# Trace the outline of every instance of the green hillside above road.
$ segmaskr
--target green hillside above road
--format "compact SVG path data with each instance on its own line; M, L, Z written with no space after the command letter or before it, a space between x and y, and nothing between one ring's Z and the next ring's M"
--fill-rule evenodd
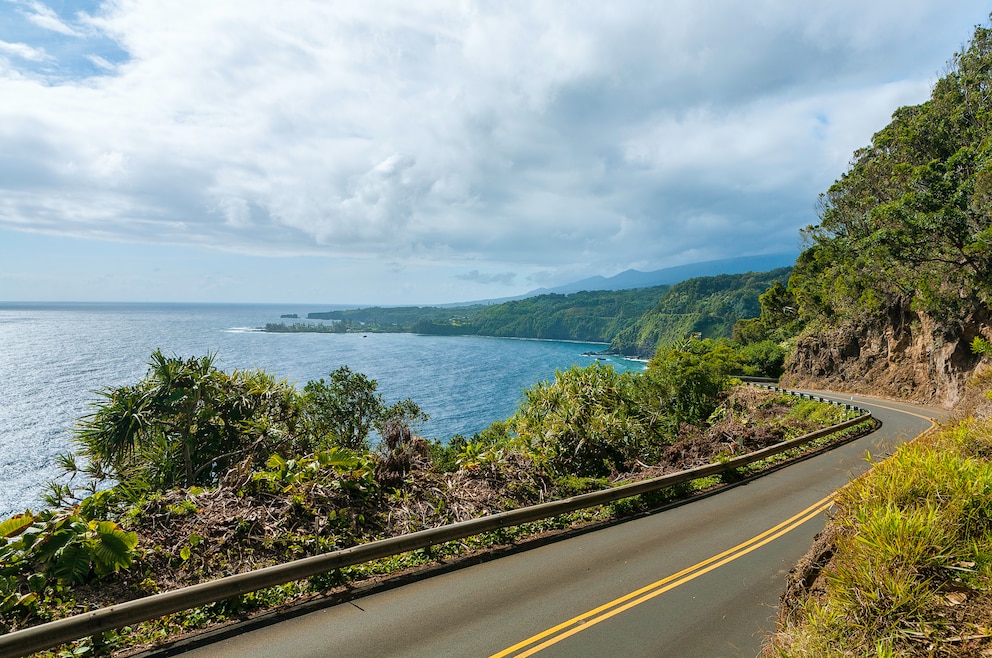
M840 323L853 315L880 315L890 308L911 305L914 310L927 313L948 328L986 309L992 296L992 99L992 29L978 28L969 47L950 61L948 73L934 85L931 99L920 105L898 108L890 124L874 135L871 145L855 151L850 169L823 194L820 224L805 231L809 246L797 262L792 286L801 317L822 327Z
M992 656L992 438L992 381L987 373L992 353L992 88L992 28L978 27L966 49L953 57L927 103L896 109L890 123L854 154L850 168L821 198L820 224L805 229L807 248L798 259L787 289L767 294L761 318L737 333L760 336L800 332L787 371L787 380L901 397L924 397L954 404L958 421L908 444L841 492L832 521L790 578L775 634L762 656L826 657L869 656Z

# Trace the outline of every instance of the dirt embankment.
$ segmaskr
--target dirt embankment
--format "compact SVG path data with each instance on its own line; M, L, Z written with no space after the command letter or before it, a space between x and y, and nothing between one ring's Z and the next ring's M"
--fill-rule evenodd
M950 326L940 324L927 314L912 310L907 300L871 318L848 320L838 327L800 338L786 365L786 374L782 377L783 386L816 388L874 394L952 407L961 399L967 382L982 366L980 358L971 351L971 342L977 336L992 338L992 315L986 310L977 312Z

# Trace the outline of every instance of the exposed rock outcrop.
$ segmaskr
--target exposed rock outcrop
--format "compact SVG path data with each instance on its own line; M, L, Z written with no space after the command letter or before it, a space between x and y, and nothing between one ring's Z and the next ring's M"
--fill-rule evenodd
M880 395L951 407L960 399L968 379L982 366L980 358L972 353L970 345L975 336L992 337L992 314L984 308L952 326L940 325L928 315L911 309L907 300L890 307L886 312L867 318L849 320L837 327L801 337L787 363L783 384L794 387L824 388L839 391L871 392Z

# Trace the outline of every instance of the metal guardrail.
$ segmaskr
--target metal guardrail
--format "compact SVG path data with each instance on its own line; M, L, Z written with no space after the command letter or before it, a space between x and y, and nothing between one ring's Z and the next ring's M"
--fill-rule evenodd
M562 514L664 489L696 479L723 473L775 455L872 419L869 412L858 417L721 463L715 463L630 484L399 536L294 561L146 597L13 632L0 636L0 658L13 658L56 647L71 641L267 588L303 579L344 567L420 549L479 534L556 516Z
M737 375L736 378L748 383L760 383L775 384L777 385L779 380L775 378L762 377L758 377L742 375Z

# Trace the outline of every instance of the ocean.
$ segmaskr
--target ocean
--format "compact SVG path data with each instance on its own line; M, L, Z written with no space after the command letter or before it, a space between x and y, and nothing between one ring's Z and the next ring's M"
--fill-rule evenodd
M0 303L0 519L28 508L37 509L44 484L59 475L54 456L71 449L72 428L98 398L94 391L138 382L146 373L149 356L155 349L185 357L217 353L217 366L224 370L257 368L301 386L345 365L378 381L378 390L389 403L410 397L432 418L419 429L420 435L445 441L458 434L469 436L514 413L526 388L553 378L556 370L595 361L582 353L604 349L600 344L464 336L444 337L409 334L365 334L267 333L257 330L269 322L294 322L306 320L281 320L279 315L330 310L330 306L218 304ZM605 359L619 371L643 368L643 364L611 357Z

